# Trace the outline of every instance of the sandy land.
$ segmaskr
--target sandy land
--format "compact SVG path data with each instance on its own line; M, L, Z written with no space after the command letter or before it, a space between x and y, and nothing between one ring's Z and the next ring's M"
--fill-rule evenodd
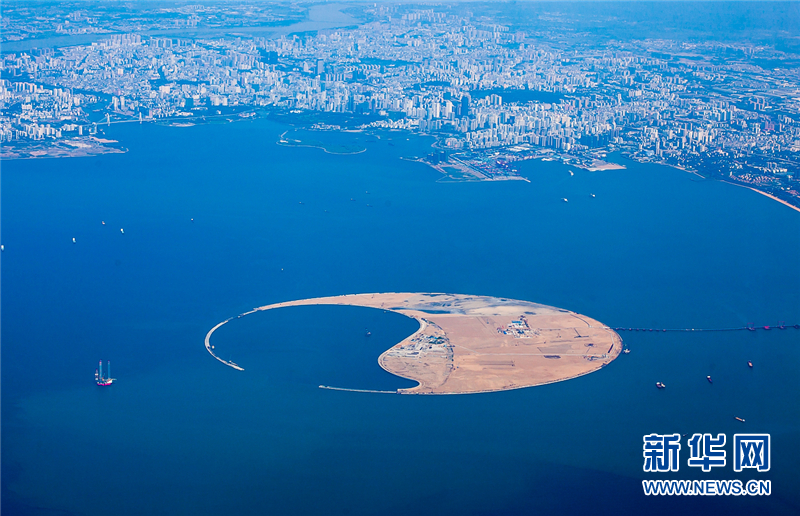
M601 160L595 160L590 166L582 167L579 165L575 165L581 168L584 168L589 171L619 170L627 168L623 165L613 163L609 163Z
M283 307L310 305L346 305L371 307L400 313L419 321L420 329L382 354L378 360L381 367L393 374L419 382L417 387L397 391L403 394L455 394L499 391L534 386L566 380L598 370L616 358L622 350L622 340L613 330L593 319L573 312L530 302L491 297L451 294L398 293L374 293L307 299L267 305L241 315ZM206 338L206 349L218 360L232 367L241 368L218 358L210 346L210 335L226 321L211 329Z

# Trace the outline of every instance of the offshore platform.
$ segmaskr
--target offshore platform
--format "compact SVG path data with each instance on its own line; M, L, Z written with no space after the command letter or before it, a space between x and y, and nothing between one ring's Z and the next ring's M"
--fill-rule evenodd
M110 361L107 362L107 377L103 375L103 371L102 360L99 360L99 369L96 369L95 376L95 381L98 386L109 386L113 383L115 379L111 378L110 371Z

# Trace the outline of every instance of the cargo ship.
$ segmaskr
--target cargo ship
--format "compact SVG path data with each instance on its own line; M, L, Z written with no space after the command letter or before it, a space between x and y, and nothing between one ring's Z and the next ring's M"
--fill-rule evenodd
M98 386L109 386L116 380L110 377L110 361L107 362L107 372L108 376L106 377L103 375L102 360L99 363L99 367L95 373L95 381Z

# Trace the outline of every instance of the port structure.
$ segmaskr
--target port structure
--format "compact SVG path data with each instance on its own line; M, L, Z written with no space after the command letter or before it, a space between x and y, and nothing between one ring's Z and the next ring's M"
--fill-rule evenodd
M98 368L95 373L95 381L98 386L110 386L116 380L111 377L110 370L110 361L107 362L107 375L109 376L104 376L103 371L103 363L100 359Z

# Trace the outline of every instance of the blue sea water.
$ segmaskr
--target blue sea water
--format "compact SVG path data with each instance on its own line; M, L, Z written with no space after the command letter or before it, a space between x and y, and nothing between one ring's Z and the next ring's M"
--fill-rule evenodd
M203 348L203 336L218 322L256 306L293 299L360 292L419 291L493 295L544 303L584 313L611 326L713 328L800 322L800 214L755 192L663 167L625 162L627 170L590 172L551 162L523 162L519 168L531 182L440 183L436 170L398 158L426 153L432 140L399 133L350 136L368 151L346 156L274 144L288 126L264 120L181 128L132 124L107 128L130 152L90 158L5 161L2 168L2 514L365 514L669 513L702 510L735 514L796 514L800 509L800 423L796 329L719 333L622 333L632 351L598 372L567 382L503 393L434 397L352 393L318 389L318 384L388 390L411 384L378 368L377 354L417 329L415 323L401 315L354 307L303 307L258 313L230 322L213 335L217 353L245 367L241 373L214 361ZM707 474L686 468L664 475L642 473L642 436L649 433L740 432L771 432L773 465L768 473L734 474L730 466ZM644 497L640 484L643 478L760 478L774 481L771 497ZM94 386L92 372L100 358L111 361L116 383L106 390Z

